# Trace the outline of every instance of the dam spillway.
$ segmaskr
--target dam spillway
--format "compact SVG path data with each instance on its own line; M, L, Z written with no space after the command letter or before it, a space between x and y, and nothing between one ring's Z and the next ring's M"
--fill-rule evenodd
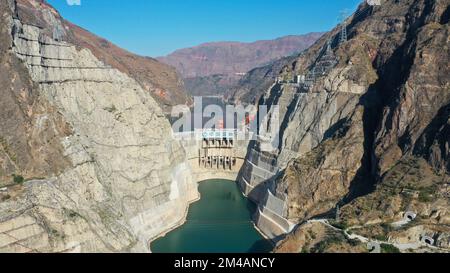
M193 181L202 181L212 179L224 179L236 181L239 173L245 161L247 148L250 141L243 139L241 140L237 135L237 131L232 129L216 130L204 130L198 129L192 132L174 133L173 137L178 140L185 149L187 160L192 171Z
M199 148L199 165L204 168L208 168L212 169L215 168L219 169L221 168L231 170L236 166L237 161L234 149L235 141L235 130L222 130L218 131L212 130L204 130L202 133L202 145L200 150Z

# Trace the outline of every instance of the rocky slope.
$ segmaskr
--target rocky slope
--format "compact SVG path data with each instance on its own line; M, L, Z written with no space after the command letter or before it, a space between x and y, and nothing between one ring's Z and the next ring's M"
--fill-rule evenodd
M163 110L168 110L169 106L191 102L184 89L183 82L179 77L175 69L152 58L139 56L118 47L110 42L87 31L65 20L54 10L43 1L22 1L18 0L19 7L18 14L23 22L38 26L44 29L52 37L54 33L58 38L68 42L80 48L87 48L100 60L107 65L117 69L133 78L147 91L151 93L153 97L163 108ZM56 20L61 21L61 26L53 32L51 24L55 22L50 22L43 15L41 11L36 9L34 2L39 3L38 5L44 6L50 9Z
M188 91L191 96L222 96L229 93L232 88L236 85L240 77L241 76L230 76L218 74L216 75L207 76L188 78L184 79L185 87Z
M167 56L158 58L158 60L176 67L188 84L186 89L192 94L199 94L204 95L223 94L223 92L232 87L241 79L243 75L252 69L258 67L263 66L282 57L292 55L300 52L304 50L314 43L323 33L310 33L310 34L295 36L288 36L273 40L259 41L252 43L226 42L220 42L203 44L195 47L178 50Z
M103 252L148 251L148 240L175 225L182 219L189 202L197 197L197 191L185 162L185 152L179 143L167 137L172 131L162 109L144 84L158 85L151 80L164 74L165 66L130 55L104 41L105 47L95 48L97 39L63 20L55 10L44 2L35 0L0 1L1 16L0 21L0 79L2 95L0 117L0 184L6 188L0 188L0 252ZM140 68L152 70L154 74L144 77ZM152 66L163 69L153 71Z
M262 140L254 144L255 153L242 172L240 183L246 193L260 203L261 209L257 219L261 228L269 234L279 235L281 231L289 232L295 224L304 223L310 218L337 217L336 225L354 228L359 227L356 232L372 239L382 235L388 242L409 246L401 251L425 251L416 245L428 235L435 240L427 251L437 251L448 248L449 190L449 110L450 101L449 78L449 1L408 0L386 1L379 6L361 5L356 13L347 21L348 41L340 42L340 27L327 34L308 50L283 69L278 83L272 85L260 102L273 107L279 104L281 121L280 144L276 152L269 154L260 149L265 144ZM279 250L312 251L319 242L305 243L303 230L309 229L304 224L295 228L293 233L280 243ZM276 175L265 174L254 165L257 161L260 165L269 164L282 171ZM406 225L394 225L404 218L409 210L418 216ZM332 240L335 249L341 243L346 245L343 249L351 251L347 240ZM300 83L290 80L297 75L306 75ZM320 241L331 239L325 235ZM376 232L376 226L385 228Z
M236 104L252 104L256 105L261 97L268 90L279 75L283 68L293 62L293 60L297 58L297 54L293 56L290 56L279 59L267 65L253 69L238 81L238 83L231 87L227 95L228 100Z

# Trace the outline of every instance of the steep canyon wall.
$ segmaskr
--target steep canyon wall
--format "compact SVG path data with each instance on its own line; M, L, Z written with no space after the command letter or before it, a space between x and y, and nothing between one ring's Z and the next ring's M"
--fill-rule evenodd
M297 251L308 250L308 244L300 244L304 222L316 217L340 218L344 225L364 225L363 231L370 234L374 224L386 238L415 243L425 234L430 233L446 242L450 230L445 226L449 219L448 186L449 181L448 156L449 135L443 135L448 125L448 107L450 97L448 71L448 13L449 1L406 1L383 1L379 7L363 3L355 14L346 21L347 40L342 40L341 26L324 35L316 44L283 68L278 80L266 93L259 103L271 107L280 106L280 146L272 153L263 152L264 140L253 143L253 151L243 168L239 180L244 192L260 204L261 215L258 220L259 228L276 240L282 240L282 250ZM414 211L423 217L414 228L394 231L387 228L391 223L402 219L407 210ZM299 230L284 240L284 234ZM424 234L417 235L417 228Z
M179 142L167 137L171 134L171 128L160 107L148 92L135 79L98 59L90 49L79 47L63 39L67 26L53 9L40 1L9 1L2 1L2 70L11 73L13 77L1 79L11 89L2 91L10 95L23 117L22 128L2 126L2 135L8 145L16 138L24 141L1 149L5 156L1 160L3 166L13 165L16 173L25 176L26 183L11 185L2 190L0 206L0 252L103 252L148 251L148 240L181 221L188 205L198 194L184 150ZM20 14L20 5L30 5L37 11L44 24L34 25L24 21ZM9 112L12 116L4 116L2 122L9 124L7 119L15 119L14 112Z

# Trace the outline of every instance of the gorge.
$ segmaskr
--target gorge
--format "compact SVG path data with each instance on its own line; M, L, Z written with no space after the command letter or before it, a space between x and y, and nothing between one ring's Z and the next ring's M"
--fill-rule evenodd
M271 243L263 238L254 227L252 217L256 210L256 206L254 204L243 197L239 189L234 181L220 180L208 180L200 183L199 188L202 197L199 202L192 204L189 210L186 223L178 229L174 230L163 237L151 243L151 251L158 253L259 253L270 252L273 248Z
M229 252L272 251L253 226L275 244L274 252L369 252L368 244L377 244L404 252L450 252L450 170L449 7L449 0L419 0L383 1L379 6L363 2L355 13L334 29L324 35L305 51L250 71L230 98L230 102L249 104L253 100L269 108L268 114L252 113L262 120L255 137L241 139L234 129L197 130L181 133L173 131L168 116L173 105L192 106L193 100L183 92L182 81L174 69L153 59L134 55L64 20L55 9L42 0L8 0L0 2L0 83L2 95L0 117L0 252L148 252L155 247L156 252L192 251ZM201 225L194 226L206 216L213 221L212 237L223 235L223 248L212 249L213 238L199 249L190 248L200 237ZM236 224L228 234L217 226L227 213L233 214L226 220ZM270 139L264 133L278 119L279 129ZM249 239L241 241L235 232Z

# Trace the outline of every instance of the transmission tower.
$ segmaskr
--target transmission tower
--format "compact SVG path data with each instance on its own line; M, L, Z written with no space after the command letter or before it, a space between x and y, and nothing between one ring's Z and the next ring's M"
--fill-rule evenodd
M332 42L331 37L329 40L328 38L327 45L326 54L329 55L332 53L332 45L331 47Z
M348 39L347 34L347 26L345 22L343 24L342 22L341 29L340 40L340 44L341 44L345 43Z
M349 13L347 9L340 11L341 32L340 33L340 44L341 44L345 43L348 39L347 30L347 18Z

